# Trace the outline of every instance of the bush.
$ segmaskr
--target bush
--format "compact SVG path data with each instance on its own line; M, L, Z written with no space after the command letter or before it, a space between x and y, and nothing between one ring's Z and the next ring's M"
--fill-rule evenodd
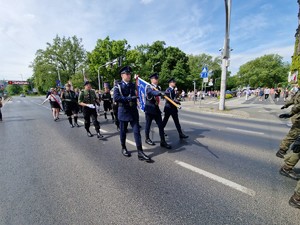
M233 98L232 94L226 94L225 97L225 99L228 99ZM220 99L220 96L218 96L218 99Z

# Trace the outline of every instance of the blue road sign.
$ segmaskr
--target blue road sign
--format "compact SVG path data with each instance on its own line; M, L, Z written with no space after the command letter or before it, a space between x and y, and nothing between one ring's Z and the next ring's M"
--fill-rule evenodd
M201 78L208 78L208 68L207 67L203 67L201 72L200 75Z

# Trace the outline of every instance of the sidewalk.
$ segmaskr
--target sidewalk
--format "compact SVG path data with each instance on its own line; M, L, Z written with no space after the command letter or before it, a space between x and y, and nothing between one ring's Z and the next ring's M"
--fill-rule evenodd
M255 101L257 101L256 96L250 96L246 102L245 97L237 98L230 99L225 101L225 111L219 111L219 102L216 98L213 104L212 99L208 98L199 102L198 100L194 105L194 101L187 101L181 102L182 110L186 111L190 111L202 113L216 114L242 118L249 118L267 120L282 121L284 124L285 122L279 119L278 116L279 114L288 112L290 110L281 110L279 106L274 103L273 99L269 99L267 104L254 104ZM212 104L207 104L204 102L209 102Z

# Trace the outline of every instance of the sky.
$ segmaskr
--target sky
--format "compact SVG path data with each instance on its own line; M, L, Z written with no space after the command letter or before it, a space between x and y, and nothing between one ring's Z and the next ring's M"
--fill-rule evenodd
M132 47L142 44L151 44L157 40L165 41L166 46L177 47L186 53L195 55L205 53L215 57L220 55L219 49L223 47L225 30L225 4L223 0L63 0L0 0L0 79L11 80L24 80L32 76L32 69L28 67L34 59L37 49L46 49L46 42L52 43L56 35L70 37L75 35L82 40L84 47L87 51L92 51L98 39L103 39L108 36L113 40L121 40L126 39ZM290 62L294 51L295 33L298 26L298 13L299 9L297 0L253 0L249 1L239 0L232 0L230 32L230 45L232 49L229 69L233 75L238 71L241 65L265 54L280 54L284 60Z

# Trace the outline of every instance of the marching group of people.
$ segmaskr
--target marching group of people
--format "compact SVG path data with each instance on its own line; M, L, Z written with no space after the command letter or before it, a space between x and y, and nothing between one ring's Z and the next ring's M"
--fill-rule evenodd
M280 143L279 149L276 153L276 156L284 159L284 163L279 172L283 175L298 181L294 193L289 200L289 204L293 207L300 208L300 177L293 169L299 160L300 158L300 91L298 90L298 86L295 86L291 92L293 93L290 100L285 103L280 109L285 109L291 106L292 107L289 113L284 113L279 115L279 118L285 119L290 118L292 122L292 126L289 131L285 138Z
M121 151L125 157L130 157L131 153L127 150L126 143L126 134L129 123L132 128L136 146L138 153L138 159L147 162L153 162L153 160L143 152L140 130L138 106L138 98L135 83L131 83L131 76L132 70L130 66L125 66L119 72L122 80L115 83L113 90L113 96L111 95L109 87L105 87L104 93L100 95L93 90L90 81L84 81L84 89L81 91L73 91L69 82L65 86L65 90L59 95L55 89L50 90L42 104L49 101L51 106L54 121L59 121L59 111L63 108L68 119L71 128L76 127L80 127L78 124L78 113L81 106L84 119L84 126L88 137L94 136L90 131L91 118L99 140L104 137L100 132L100 124L97 118L97 112L96 107L100 105L100 101L103 101L104 113L105 120L109 112L120 133ZM175 91L176 82L174 78L168 79L169 86L164 93L158 87L159 77L156 72L149 77L151 84L147 85L145 93L145 115L146 119L145 134L145 142L149 145L156 145L150 138L150 127L154 119L159 129L160 141L160 146L167 149L173 148L166 142L164 129L171 115L173 119L180 139L189 138L183 132L180 125L177 108L180 103L177 99L178 97ZM162 113L159 107L161 97L169 100L165 102L164 113L164 117L162 120Z

